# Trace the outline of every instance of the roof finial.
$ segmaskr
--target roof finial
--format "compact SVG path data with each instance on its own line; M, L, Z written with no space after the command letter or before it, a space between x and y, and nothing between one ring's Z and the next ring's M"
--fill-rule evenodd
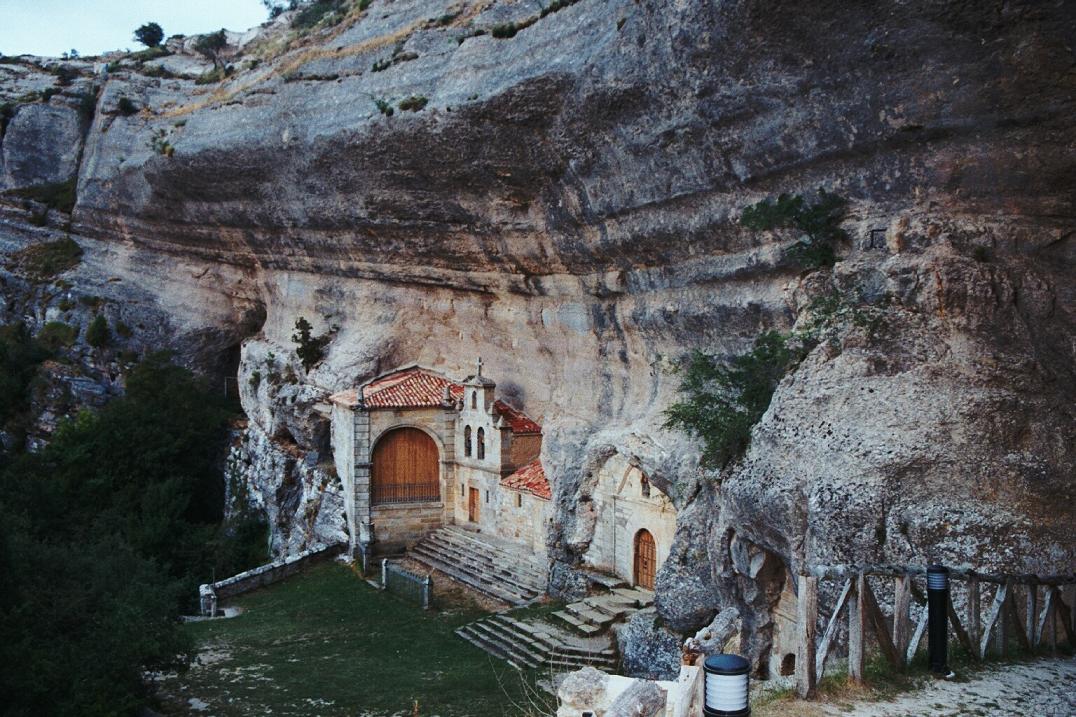
M483 363L480 355L477 360L477 365L476 378L480 378L482 375L481 370L482 372L482 365Z

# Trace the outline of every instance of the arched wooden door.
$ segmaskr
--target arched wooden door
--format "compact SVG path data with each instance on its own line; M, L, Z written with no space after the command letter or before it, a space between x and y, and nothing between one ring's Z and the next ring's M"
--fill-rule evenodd
M656 546L653 536L649 531L642 529L636 534L634 543L634 566L635 584L646 589L653 590L655 581L656 567Z
M389 431L378 440L372 455L371 498L373 504L440 501L439 468L439 456L437 446L431 437L417 428L404 427Z

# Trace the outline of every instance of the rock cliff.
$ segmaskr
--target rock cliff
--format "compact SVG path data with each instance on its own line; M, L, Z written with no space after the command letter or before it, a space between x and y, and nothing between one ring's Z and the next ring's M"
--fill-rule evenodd
M568 595L580 587L574 568L594 529L579 513L603 462L618 451L636 459L679 508L677 543L658 577L659 630L691 634L729 604L759 636L753 655L765 653L769 613L787 571L808 564L941 561L962 566L1057 573L1076 565L1073 476L1076 459L1073 205L1074 19L1067 3L830 2L581 0L546 12L538 2L376 1L302 35L288 28L288 16L230 42L228 78L204 84L211 65L180 41L169 58L76 64L75 83L43 101L24 95L52 86L58 63L31 58L0 64L0 96L13 101L0 148L5 204L0 239L5 254L69 232L86 253L63 280L136 328L131 342L172 346L185 360L223 379L235 375L250 425L232 454L247 497L274 512L280 551L337 537L341 502L328 468L323 397L395 365L416 362L462 376L479 354L505 394L545 425L544 461L556 494L554 589ZM744 351L764 329L790 330L810 319L811 299L834 293L880 315L876 331L841 322L781 384L744 457L721 472L701 470L693 441L660 428L679 381L669 367L693 347L725 356ZM779 259L792 234L748 231L736 222L742 207L765 196L822 187L849 198L848 241L835 268L805 273ZM8 265L2 319L62 316L59 293L33 288ZM307 373L296 360L289 333L300 315L332 337L325 360ZM77 199L70 217L9 192L75 180Z

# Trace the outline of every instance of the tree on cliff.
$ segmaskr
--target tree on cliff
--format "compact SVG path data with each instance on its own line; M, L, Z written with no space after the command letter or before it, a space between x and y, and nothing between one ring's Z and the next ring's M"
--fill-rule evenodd
M134 39L149 48L153 48L158 47L164 38L164 33L162 27L153 21L142 25L134 31Z
M769 331L758 336L751 351L735 357L727 363L697 350L692 353L680 370L682 375L680 391L684 398L667 409L665 427L682 429L704 441L703 464L717 468L724 467L729 461L743 453L749 442L751 429L764 414L782 377L802 359L802 353L790 347L786 338L777 332Z
M205 57L213 62L215 67L222 67L222 62L220 56L221 51L227 46L227 42L226 29L222 29L216 32L201 36L194 44L194 49Z
M312 325L303 317L299 317L295 325L296 332L292 337L292 341L298 345L296 352L303 365L304 370L308 371L324 357L324 348L329 340L329 336L313 337L312 332Z

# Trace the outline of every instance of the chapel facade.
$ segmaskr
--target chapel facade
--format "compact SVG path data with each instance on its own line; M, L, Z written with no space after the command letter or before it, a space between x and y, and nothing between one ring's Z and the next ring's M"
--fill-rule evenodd
M460 525L523 545L538 556L546 553L545 537L552 514L550 486L539 458L543 429L525 414L496 397L496 383L481 374L481 360L475 374L458 383L435 371L414 364L382 375L357 388L330 396L333 451L337 470L343 484L352 556L397 552L409 548L441 526Z

